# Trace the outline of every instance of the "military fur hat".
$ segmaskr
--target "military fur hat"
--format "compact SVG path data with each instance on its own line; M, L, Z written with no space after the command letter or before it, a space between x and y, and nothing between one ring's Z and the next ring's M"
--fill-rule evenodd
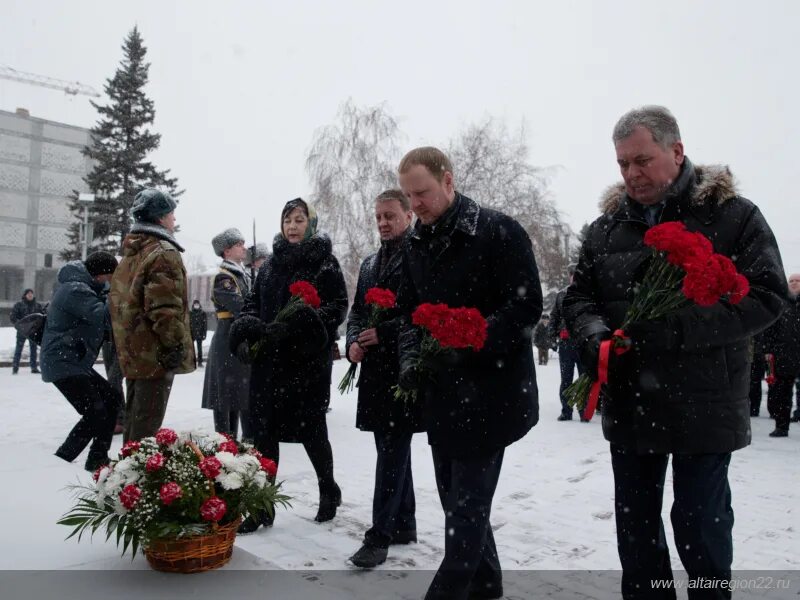
M153 188L146 188L139 192L134 199L131 209L131 216L138 222L156 222L176 209L177 204L173 198L166 192Z
M246 262L247 265L254 263L256 260L268 258L270 253L269 251L269 247L266 243L260 242L255 245L255 248L251 247L248 248Z
M212 244L215 254L222 257L224 250L232 247L240 242L245 242L244 237L238 229L234 228L229 228L215 236L212 240Z

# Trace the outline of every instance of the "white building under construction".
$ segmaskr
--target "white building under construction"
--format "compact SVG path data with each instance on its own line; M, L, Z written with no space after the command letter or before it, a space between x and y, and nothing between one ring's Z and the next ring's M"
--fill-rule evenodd
M82 178L91 170L91 161L80 152L90 141L90 130L83 128L33 117L24 109L17 109L16 113L0 110L0 325L7 325L10 308L21 298L24 289L33 288L40 303L50 301L58 268L63 264L58 255L67 245L67 230L73 218L69 210L70 194L89 191Z

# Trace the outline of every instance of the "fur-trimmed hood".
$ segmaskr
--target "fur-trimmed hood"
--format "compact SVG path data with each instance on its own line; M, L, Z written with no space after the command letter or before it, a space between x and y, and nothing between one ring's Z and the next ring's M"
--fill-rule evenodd
M733 175L727 165L693 165L686 157L684 165L678 178L673 184L669 194L679 196L684 190L688 190L690 204L694 206L713 205L717 206L738 195L737 184ZM603 214L610 215L616 212L627 197L624 182L620 182L609 187L602 195L599 207Z

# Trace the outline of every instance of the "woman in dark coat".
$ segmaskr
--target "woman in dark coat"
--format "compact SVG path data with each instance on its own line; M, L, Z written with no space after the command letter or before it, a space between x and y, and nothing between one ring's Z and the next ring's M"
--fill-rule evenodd
M242 360L252 360L250 407L256 448L277 463L279 459L279 442L303 443L319 481L320 503L316 521L332 520L341 501L341 492L333 477L333 458L326 425L326 410L329 404L332 362L330 346L347 311L347 293L339 263L333 255L330 238L316 232L316 214L304 201L298 198L287 203L282 212L282 231L273 244L273 254L259 270L252 293L231 330L231 347ZM290 300L289 286L296 281L306 281L315 286L322 301L318 310L304 305L285 321L275 322L276 315ZM272 522L267 514L248 517L239 532L247 533ZM256 356L252 357L252 345L259 340L261 344Z

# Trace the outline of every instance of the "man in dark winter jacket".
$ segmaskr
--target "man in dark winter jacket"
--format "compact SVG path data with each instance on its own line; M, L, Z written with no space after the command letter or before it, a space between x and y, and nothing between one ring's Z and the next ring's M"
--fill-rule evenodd
M766 331L763 337L764 345L763 350L766 355L766 360L771 366L774 379L768 390L768 410L771 417L775 419L775 430L770 433L770 437L787 437L789 428L795 382L800 375L800 298L800 274L794 274L789 277L789 295L786 308L779 320Z
M671 512L677 550L690 579L721 583L731 578L733 512L727 474L732 452L750 444L750 338L771 324L781 314L786 288L780 256L774 236L756 205L737 194L730 171L724 166L694 166L684 154L677 122L667 108L652 106L630 111L616 125L613 135L617 159L624 182L609 189L600 205L603 213L588 229L573 282L563 302L569 332L581 342L584 368L596 380L600 345L622 322L651 254L642 239L650 226L676 220L711 240L715 251L731 258L750 284L749 294L735 307L725 298L709 308L691 304L659 320L633 323L626 332L632 342L632 350L611 360L602 416L603 432L610 445L614 477L617 540L622 569L622 596L626 599L676 598L673 589L654 589L652 581L673 579L661 515L666 468L672 454L674 502ZM731 598L723 584L713 590L689 591L689 598Z
M207 316L201 305L199 300L195 299L190 310L190 329L192 338L196 346L196 367L203 367L203 349L202 345L207 336Z
M571 421L573 417L573 407L568 404L565 392L574 381L576 368L579 376L583 374L584 370L580 360L578 343L570 334L564 318L563 303L567 291L566 288L558 292L552 313L551 325L551 337L556 340L558 351L561 381L559 391L560 400L562 409L557 421ZM575 268L571 268L569 273L571 282ZM578 410L581 421L585 421L582 413Z
M22 299L16 303L12 309L10 317L11 323L15 324L28 315L36 313L42 313L44 309L36 300L32 289L26 289L23 294ZM16 344L12 367L12 374L18 374L21 357L25 342L28 341L30 350L30 365L32 373L37 374L40 372L37 366L37 344L31 339L27 338L19 332L16 333Z
M763 397L763 389L762 384L766 373L767 365L764 348L763 333L757 335L752 338L752 357L749 398L750 396L750 413L752 417L757 417L760 413L760 408Z
M118 402L114 389L93 368L110 322L106 306L106 286L117 266L117 259L107 252L94 252L84 262L72 261L63 266L58 273L59 286L49 306L42 342L42 377L45 382L52 382L82 417L55 454L67 462L74 461L91 441L91 445L85 466L90 472L109 462L108 452L115 424Z
M538 420L538 395L533 361L532 332L542 312L542 292L530 238L519 223L504 214L483 207L455 190L451 162L438 148L413 149L402 160L399 168L400 184L418 218L404 249L404 277L397 303L406 318L422 303L443 303L453 307L477 308L488 321L488 336L482 350L449 350L432 363L419 368L420 331L406 322L400 333L400 387L407 390L416 388L432 453L440 500L445 513L445 556L427 594L427 598L466 598L469 594L484 598L502 597L502 574L490 523L491 506L506 447L524 436Z
M356 426L361 430L374 432L377 454L376 475L373 499L372 526L365 534L363 546L349 560L358 567L372 568L386 561L389 544L416 542L415 499L411 466L411 442L413 433L422 431L420 406L395 401L393 389L397 382L399 367L397 348L401 318L394 310L388 310L381 322L376 325L369 323L373 307L364 301L368 289L376 287L398 292L402 277L402 246L408 235L413 216L409 201L400 190L387 190L376 197L375 214L381 241L380 251L366 258L361 265L356 293L347 324L346 356L350 362L361 364L358 386L358 405Z
M534 329L533 338L534 346L536 346L538 353L538 364L544 366L548 365L549 359L549 352L553 342L550 333L550 319L548 314L543 314L539 322Z

